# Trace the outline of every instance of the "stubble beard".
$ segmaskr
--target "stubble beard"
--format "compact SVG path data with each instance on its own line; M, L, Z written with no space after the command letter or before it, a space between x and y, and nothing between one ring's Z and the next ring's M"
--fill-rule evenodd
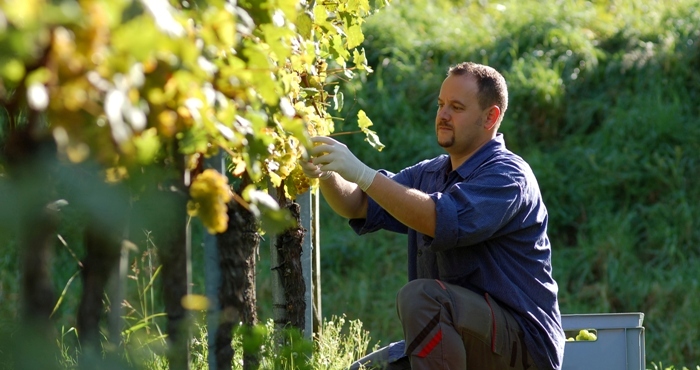
M438 133L437 141L438 145L439 145L444 148L448 148L452 146L454 144L455 140L454 132L452 132L452 134L446 139L441 140Z
M449 124L444 123L442 124L438 124L436 130L436 140L438 144L439 145L444 148L448 148L455 144L455 133L453 129ZM440 137L441 133L441 127L446 127L451 129L449 137L441 139ZM444 133L447 134L447 132Z

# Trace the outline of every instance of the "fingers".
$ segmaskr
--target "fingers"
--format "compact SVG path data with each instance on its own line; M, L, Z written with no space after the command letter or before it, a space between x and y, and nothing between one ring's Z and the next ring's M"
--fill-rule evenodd
M313 157L311 161L313 164L321 168L335 161L336 160L336 156L332 153L328 153L322 155Z
M329 137L314 137L310 139L317 145L310 150L311 162L315 165L322 171L338 171L343 167L348 153L347 147L343 144Z
M316 178L320 177L323 173L319 167L312 163L308 161L304 160L299 160L299 164L302 169L302 170L306 176L312 178Z
M316 146L310 150L310 153L311 157L316 157L323 153L328 153L334 150L333 146L331 145L318 145L320 146Z
M331 145L338 144L340 143L336 140L326 136L315 136L317 137L312 137L311 140L314 143L321 143Z
M317 166L309 161L304 160L300 160L299 163L302 168L305 172L313 172L317 170L318 170L318 166Z
M336 140L329 137L320 136L316 137L312 137L311 140L314 144L314 147L310 150L310 154L313 156L323 153L331 152L335 150L343 150L340 148L346 148L346 146L340 142Z

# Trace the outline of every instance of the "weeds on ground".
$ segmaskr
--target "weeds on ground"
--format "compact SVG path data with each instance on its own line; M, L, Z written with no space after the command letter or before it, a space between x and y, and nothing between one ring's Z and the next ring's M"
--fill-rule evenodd
M668 367L664 367L662 363L652 363L652 367L647 369L649 370L693 370L684 366L682 369L679 369L673 366ZM700 366L696 366L695 370L700 370Z
M76 369L88 363L101 367L158 370L168 370L167 351L167 335L162 328L166 323L166 316L155 289L159 284L161 267L157 259L157 248L146 232L146 249L131 258L126 279L126 294L120 305L123 328L117 348L108 341L106 332L102 331L102 349L100 354L84 354L79 343L79 334L75 327L62 326L56 340L56 364L58 369ZM235 328L232 338L234 353L231 369L243 369L243 352L257 355L260 369L284 370L289 369L327 370L344 369L351 363L365 354L370 341L369 333L363 329L360 320L347 320L345 316L332 316L330 320L324 320L320 332L314 334L313 340L305 338L298 329L278 330L271 319L252 328L242 327ZM191 357L190 368L196 370L209 368L209 344L205 313L201 312L192 312L191 330L194 334L191 340ZM67 282L54 310L58 312L68 289L76 275L74 274ZM109 297L105 294L105 306L110 308Z

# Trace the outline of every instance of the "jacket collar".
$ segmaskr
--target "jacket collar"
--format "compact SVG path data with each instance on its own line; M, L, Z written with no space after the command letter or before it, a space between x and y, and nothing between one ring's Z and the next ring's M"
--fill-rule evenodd
M502 133L497 133L496 137L485 144L474 153L470 158L457 168L456 172L463 178L465 178L480 166L496 152L504 151L506 148L504 138ZM451 163L449 155L443 155L438 157L435 166L431 166L427 171L431 172L440 171L446 174L451 173Z

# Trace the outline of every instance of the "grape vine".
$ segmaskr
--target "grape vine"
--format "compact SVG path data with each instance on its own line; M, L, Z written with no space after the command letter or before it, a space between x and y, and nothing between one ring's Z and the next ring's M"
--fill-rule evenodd
M75 163L93 159L105 167L105 180L121 182L149 165L173 163L175 156L184 156L188 170L196 170L205 158L224 150L230 158L230 175L249 179L251 189L242 192L242 201L252 205L270 202L263 195L269 182L292 199L315 185L301 174L297 161L303 157L310 136L333 134L333 119L326 107L342 107L342 95L338 93L337 83L371 71L361 45L364 38L361 27L363 19L386 4L380 1L372 7L368 0L297 1L293 0L188 1L146 0L6 0L0 6L0 99L4 104L23 104L29 111L42 113L62 159ZM229 183L209 172L195 171L190 192L189 213L200 217L210 233L225 230L226 208L221 206L229 199ZM382 149L368 117L360 111L357 124L372 146ZM258 208L275 212L274 206ZM18 123L8 119L10 128Z

